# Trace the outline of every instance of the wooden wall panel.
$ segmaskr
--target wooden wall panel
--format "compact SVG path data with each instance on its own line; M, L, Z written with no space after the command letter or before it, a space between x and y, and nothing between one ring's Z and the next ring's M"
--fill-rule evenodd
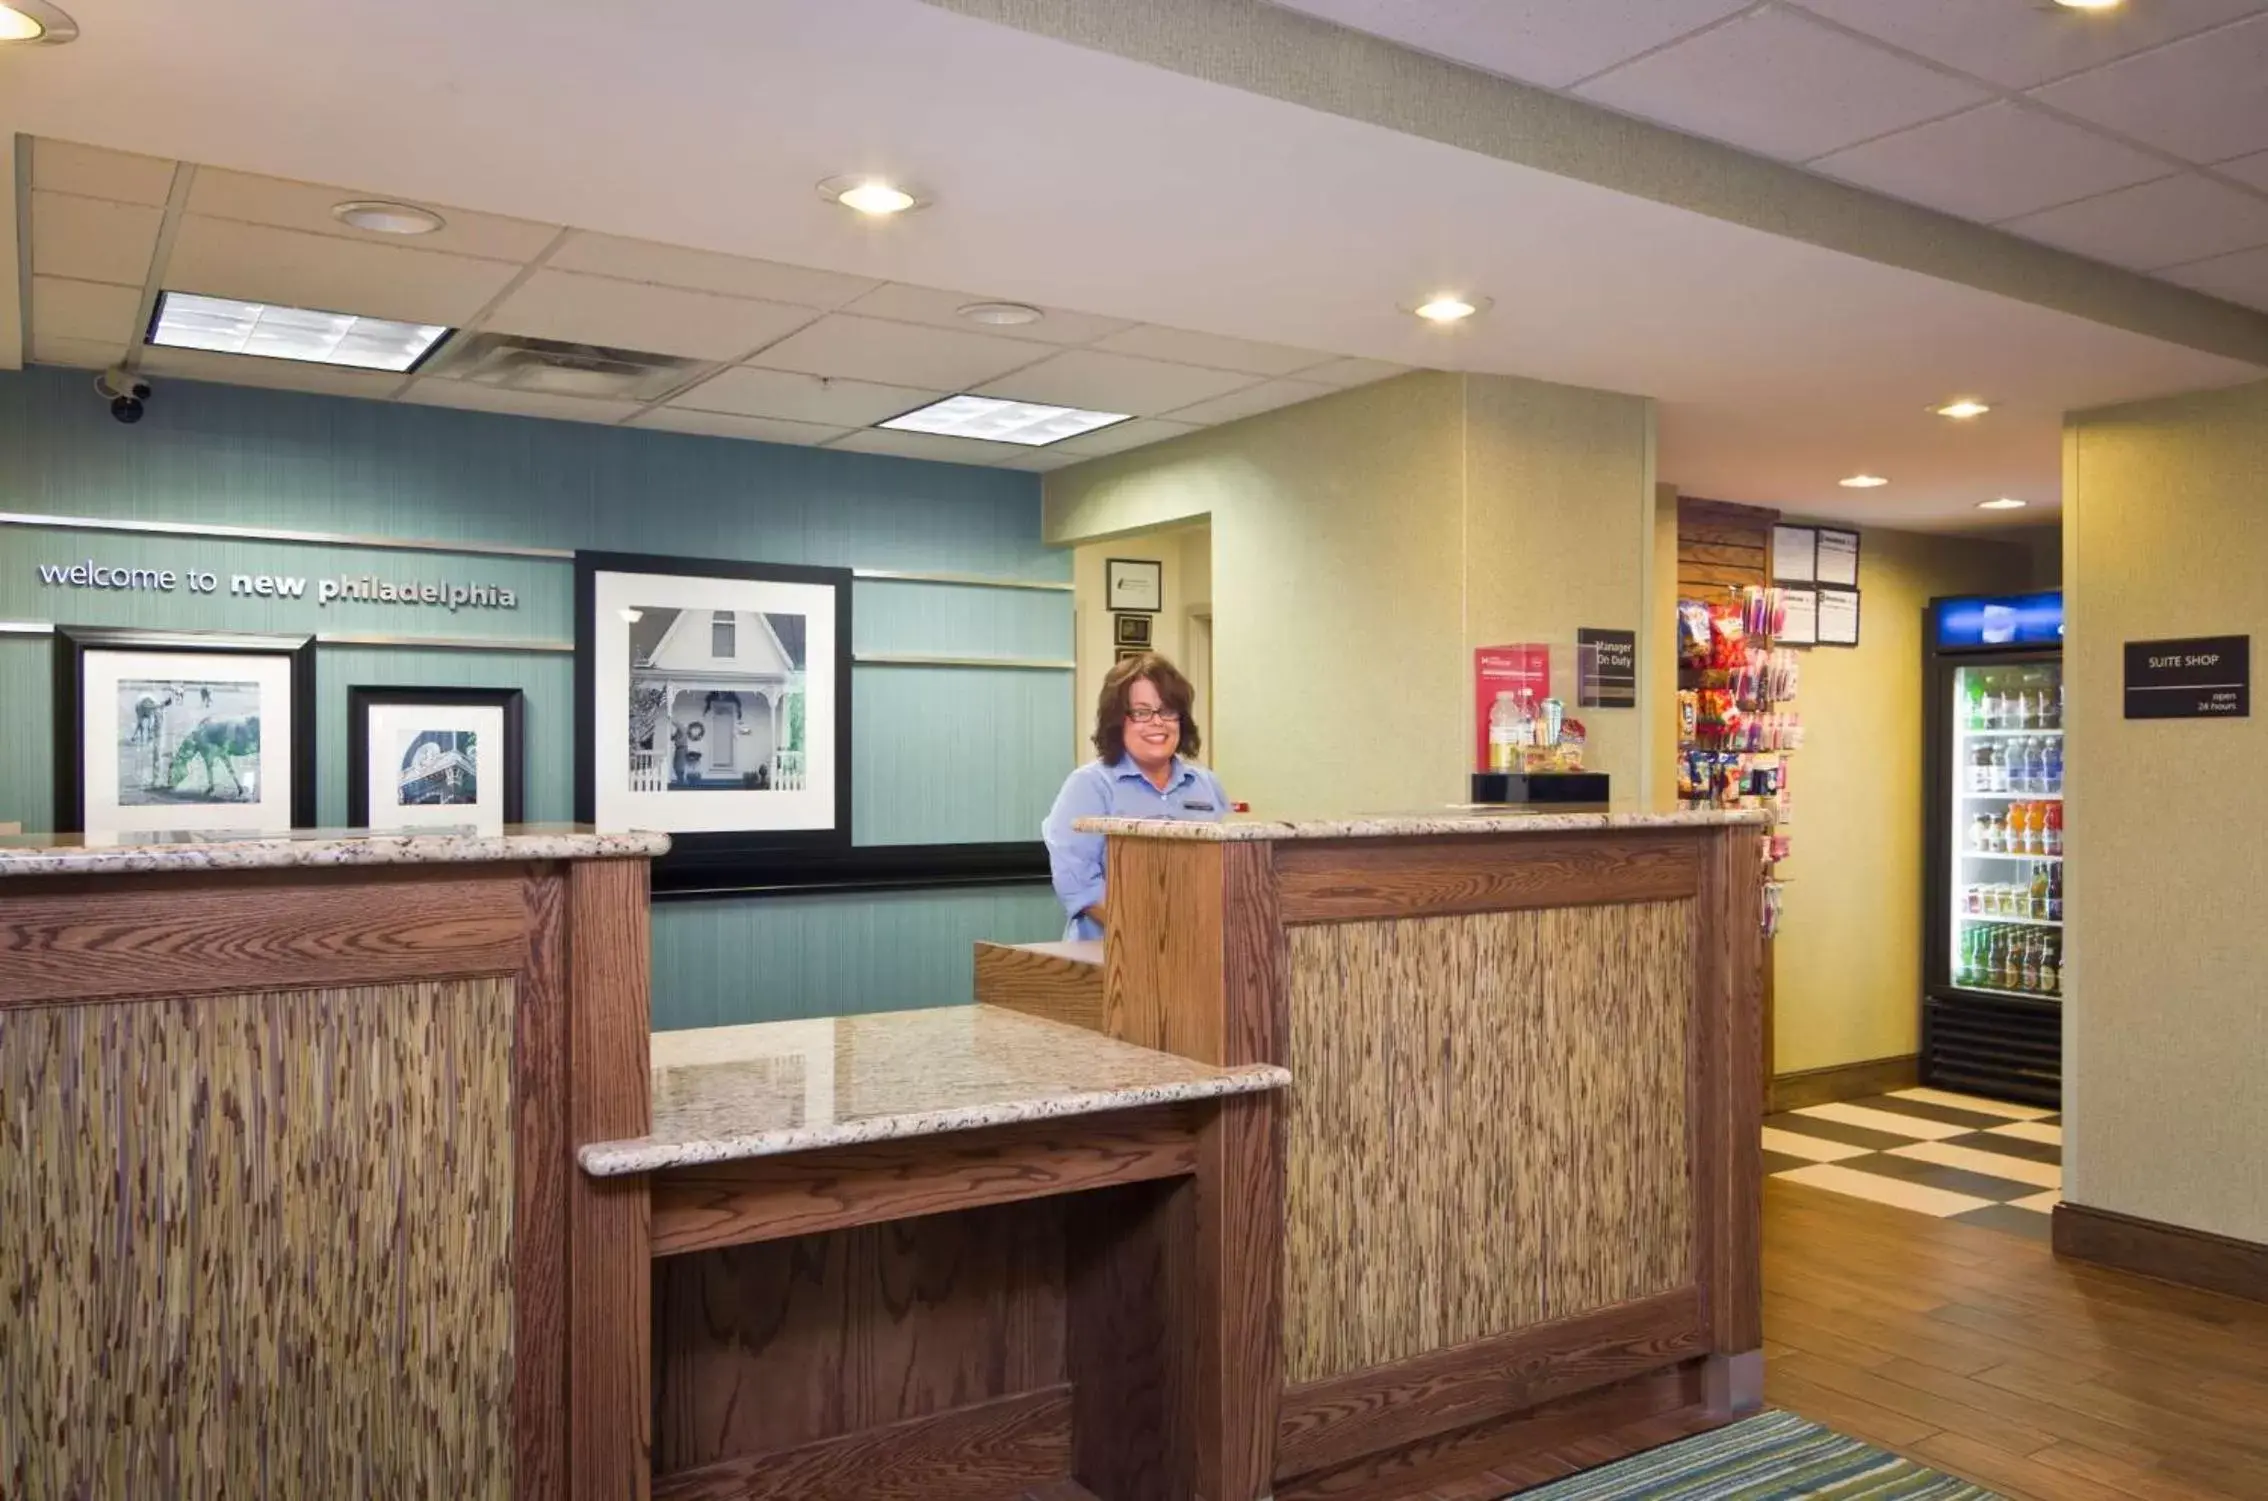
M1288 930L1291 1096L1287 1161L1284 1306L1285 1380L1297 1385L1675 1290L1694 1281L1688 1085L1693 902L1673 901L1297 927Z
M1695 499L1680 499L1678 513L1678 587L1681 597L1720 598L1727 590L1769 583L1771 526L1779 519L1777 510Z
M194 1501L251 1496L444 1496L509 1501L513 1486L512 981L488 980L0 1010L0 1495L35 1497L157 1495Z
M974 1001L989 1004L1097 1030L1104 1027L1103 968L1097 953L1093 959L1081 956L1094 945L1081 945L1075 954L1070 945L1060 943L1027 945L981 942L974 946Z
M652 1263L655 1472L660 1475L814 1443L1065 1382L1063 1212L1069 1200L1018 1204L675 1257Z
M1508 840L1482 838L1289 842L1275 857L1283 921L1294 923L1440 915L1683 898L1698 890L1698 863L1692 838L1667 832L1654 838L1641 834L1539 836Z

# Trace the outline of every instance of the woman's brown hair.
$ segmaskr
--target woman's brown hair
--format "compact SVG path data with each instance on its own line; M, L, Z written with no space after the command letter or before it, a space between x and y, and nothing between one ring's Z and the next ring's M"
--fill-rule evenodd
M1176 754L1194 757L1201 749L1201 734L1192 714L1194 691L1191 685L1166 657L1156 653L1141 653L1119 660L1105 677L1099 699L1092 744L1104 764L1114 764L1125 755L1124 736L1133 684L1146 679L1153 685L1164 708L1179 713L1180 737Z

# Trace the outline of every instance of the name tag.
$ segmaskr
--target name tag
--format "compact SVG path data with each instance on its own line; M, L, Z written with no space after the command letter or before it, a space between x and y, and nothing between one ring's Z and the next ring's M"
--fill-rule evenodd
M1215 805L1209 802L1185 801L1182 805L1183 811L1208 812L1214 812L1218 811Z

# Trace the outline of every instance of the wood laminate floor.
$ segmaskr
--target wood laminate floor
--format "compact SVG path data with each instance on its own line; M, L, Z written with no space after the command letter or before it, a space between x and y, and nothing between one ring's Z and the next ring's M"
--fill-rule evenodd
M1766 1396L1770 1404L1977 1482L2018 1501L2261 1501L2268 1496L2268 1307L2055 1259L2037 1239L1769 1178L1765 1188Z

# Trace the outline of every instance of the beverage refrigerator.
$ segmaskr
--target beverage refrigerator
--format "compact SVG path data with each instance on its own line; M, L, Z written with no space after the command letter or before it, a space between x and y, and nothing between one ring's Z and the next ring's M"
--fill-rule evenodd
M1932 601L1925 629L1926 792L1928 811L1921 1075L1933 1087L2060 1109L2062 960L2064 930L2062 597L2051 592L2015 596L1946 598Z

